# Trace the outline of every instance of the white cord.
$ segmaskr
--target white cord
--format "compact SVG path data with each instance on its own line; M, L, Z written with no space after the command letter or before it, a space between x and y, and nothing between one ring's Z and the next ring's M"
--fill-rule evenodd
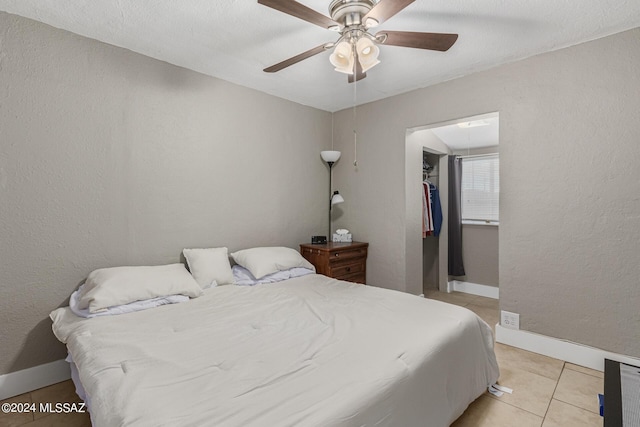
M357 168L357 132L356 128L357 126L357 110L356 106L357 96L357 74L354 69L354 87L353 110L353 122L354 144L354 159L353 166Z
M333 152L334 149L334 113L332 113L332 144L331 148Z
M354 159L353 166L356 167L358 166L357 159L357 133L354 129Z

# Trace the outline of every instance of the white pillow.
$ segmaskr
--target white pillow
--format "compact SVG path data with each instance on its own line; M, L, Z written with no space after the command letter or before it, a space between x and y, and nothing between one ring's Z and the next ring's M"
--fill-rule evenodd
M185 302L189 300L189 297L182 295L174 295L158 297L146 300L135 301L127 304L119 305L106 308L95 313L91 313L88 308L84 309L78 309L78 296L83 292L84 284L79 287L79 289L73 292L70 298L69 307L73 313L80 317L87 318L91 318L101 316L108 316L124 314L154 308L163 305Z
M264 284L275 283L293 278L299 277L310 274L314 274L315 270L302 267L296 267L286 270L279 271L265 276L259 279L256 279L249 270L239 265L234 265L232 269L236 285L243 286L253 286L259 284Z
M172 265L118 267L98 269L89 274L81 292L78 296L78 309L84 309L89 308L90 313L94 313L112 306L127 304L136 301L171 295L184 295L194 298L202 295L202 289L182 264L170 264Z
M220 248L196 249L184 249L183 253L187 261L191 273L202 289L206 289L212 286L233 284L234 280L228 256L228 251L226 247Z
M299 252L293 249L284 247L259 247L238 251L231 254L235 262L249 270L254 277L258 279L278 271L287 270L296 267L302 267L310 269L314 269L313 265L303 258Z

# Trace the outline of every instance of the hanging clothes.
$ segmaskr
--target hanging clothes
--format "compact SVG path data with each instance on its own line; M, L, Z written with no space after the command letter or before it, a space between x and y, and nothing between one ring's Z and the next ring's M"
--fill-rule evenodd
M440 200L439 191L437 187L433 184L429 182L429 190L431 205L431 216L433 224L433 235L437 237L440 235L443 219L442 210Z
M427 212L428 206L427 192L425 189L424 184L423 182L422 197L422 237L425 238L427 234L428 230L428 216Z
M423 239L427 236L439 236L441 231L443 219L442 210L438 187L429 181L424 181L422 194L423 210L422 233Z
M438 188L432 183L428 181L423 181L423 192L422 196L423 202L423 220L422 235L424 239L427 236L439 236L441 231L443 219L442 210Z
M432 197L430 189L429 182L425 181L423 184L422 198L423 202L423 221L422 234L423 238L430 235L433 235L434 229L434 225L432 207Z

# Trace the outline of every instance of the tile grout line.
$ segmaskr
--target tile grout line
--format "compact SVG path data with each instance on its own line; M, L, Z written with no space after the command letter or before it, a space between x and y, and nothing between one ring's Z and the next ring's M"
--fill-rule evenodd
M600 376L579 370L574 369L567 367L566 369L571 371L574 372L579 373L602 380L604 379ZM587 369L591 369L589 368L584 368ZM579 364L578 366L580 366Z
M496 401L510 406L517 409L528 413L542 419L544 422L544 418L540 415L530 411L530 410L525 409L508 402L503 401L496 397L492 397L492 395L488 395L486 396Z
M566 367L566 362L567 361L563 362L563 366L559 376L556 382L554 389L548 404L545 413L543 420L543 424L546 419L551 404L554 399L555 393L559 384L560 379Z
M50 387L54 384L47 386L39 389L33 390L29 392L29 397L32 402L35 402L34 397L33 395L34 391L49 387ZM25 423L25 425L36 421L35 414L35 412L31 414L33 419L29 423Z
M542 419L543 423L546 418L551 401L554 400L554 395L558 385L559 381L561 375L564 370L565 361L563 361L563 368L557 380L555 381L556 383L554 390L547 406L544 417L531 411L520 407L508 402L502 400L489 394L487 396L497 401L508 405L536 416ZM574 405L570 405L578 408L580 407ZM534 375L539 375L538 373ZM547 376L543 378L548 378ZM579 408L583 410L584 408ZM567 403L562 401L560 402Z
M598 412L588 409L581 407L569 402L559 399L554 399L565 404L581 410L592 414L595 414L599 415L599 412Z
M554 399L558 401L571 406L578 409L591 413L599 415L599 412L586 408L584 408L575 404L562 400L553 396L552 395L552 400ZM602 380L604 379L593 375L590 375L584 372L575 370L572 369L567 367L566 369L572 372L585 375L590 377L600 379L598 380ZM561 372L564 372L565 368L563 366L563 371ZM565 367L566 365L569 362L565 362ZM554 391L554 395L555 395L555 389ZM558 383L559 385L559 381L558 379Z

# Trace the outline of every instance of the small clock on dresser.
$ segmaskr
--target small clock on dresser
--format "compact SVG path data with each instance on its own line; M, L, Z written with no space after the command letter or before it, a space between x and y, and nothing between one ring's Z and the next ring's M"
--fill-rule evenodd
M300 251L302 256L314 265L318 274L322 274L337 279L364 284L366 281L366 266L368 243L362 242L336 243L332 241L325 244L300 244Z

